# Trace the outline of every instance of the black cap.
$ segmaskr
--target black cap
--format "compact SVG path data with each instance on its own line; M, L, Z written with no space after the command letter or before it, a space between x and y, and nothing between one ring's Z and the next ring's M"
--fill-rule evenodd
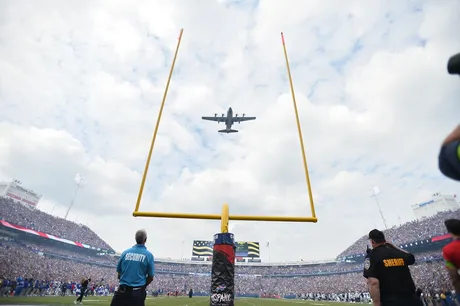
M374 229L369 232L368 238L375 241L376 242L385 242L385 237L383 232L376 229Z
M444 221L445 226L448 232L456 236L460 236L460 220L458 219L448 219Z

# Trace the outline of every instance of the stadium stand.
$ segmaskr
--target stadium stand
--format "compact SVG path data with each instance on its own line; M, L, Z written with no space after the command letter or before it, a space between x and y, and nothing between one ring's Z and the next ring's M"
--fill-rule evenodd
M93 247L112 250L109 245L105 242L95 233L91 229L84 225L82 225L57 217L51 215L36 209L17 203L11 199L0 197L0 217L4 220L12 223L21 226L41 232L49 234L58 235L59 238L67 239L76 242L87 244Z
M78 282L85 277L93 278L95 287L90 289L90 294L110 294L117 284L115 266L118 259L116 254L49 237L62 237L74 241L82 241L111 250L110 246L88 228L83 229L87 234L81 235L74 230L77 225L68 221L51 216L37 210L33 211L9 200L0 199L0 267L0 277L2 281L0 295L10 295L13 289L21 282L19 278L26 280L21 295L55 295L62 294L63 287L66 294L75 294L79 287ZM362 238L338 256L337 260L323 263L237 263L236 268L236 296L257 297L299 298L319 300L354 301L368 302L369 296L362 273L362 253L366 246L366 240ZM387 231L387 235L416 254L417 264L411 268L417 285L424 290L426 297L436 299L445 290L452 290L447 274L444 269L441 253L441 247L450 241L443 230L442 221L447 218L460 216L460 211L440 213L434 217L417 222L411 222ZM210 283L210 262L196 262L188 260L156 259L156 279L149 287L150 291L156 294L165 294L173 292L185 293L188 288L193 288L196 295L208 295ZM34 230L51 234L45 235L34 234ZM89 239L82 239L88 234Z
M445 234L444 220L451 218L460 218L460 210L453 212L449 211L445 212L441 212L431 217L422 220L409 222L403 224L399 227L395 227L383 231L387 239L393 243L399 245L404 245L418 241L429 240L437 236L441 236ZM339 255L338 258L362 254L365 249L366 251L366 243L368 245L367 236L363 236Z

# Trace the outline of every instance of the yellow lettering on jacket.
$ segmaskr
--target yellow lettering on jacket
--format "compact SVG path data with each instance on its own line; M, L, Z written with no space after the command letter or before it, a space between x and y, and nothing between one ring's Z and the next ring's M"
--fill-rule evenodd
M386 268L391 267L398 267L405 266L405 263L403 258L396 258L392 259L384 259L383 261L384 265Z

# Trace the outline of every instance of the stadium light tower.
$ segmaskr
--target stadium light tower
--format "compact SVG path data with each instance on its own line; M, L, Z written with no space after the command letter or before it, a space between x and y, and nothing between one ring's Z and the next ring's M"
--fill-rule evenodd
M74 203L79 190L84 184L86 179L82 176L80 174L76 174L75 178L76 188L74 195L69 206L65 216L65 219L67 219L69 213Z
M181 259L184 259L184 240L182 240L181 243Z
M376 186L375 186L371 189L370 190L370 196L375 199L376 203L380 213L383 223L385 227L385 229L389 229L387 227L386 221L385 219L382 211L378 200L378 196L380 195L380 191L378 187Z
M271 242L267 241L266 246L268 250L269 259L269 263L271 260L271 256L270 247L270 243Z

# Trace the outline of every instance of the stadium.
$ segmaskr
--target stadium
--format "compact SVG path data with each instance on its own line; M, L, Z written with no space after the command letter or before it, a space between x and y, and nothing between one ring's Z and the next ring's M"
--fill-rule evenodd
M108 244L88 227L43 212L7 194L0 198L1 225L0 230L0 257L2 261L0 273L2 280L0 304L14 301L31 302L49 302L58 299L71 303L79 289L79 281L87 276L94 280L85 304L97 303L110 297L117 285L115 269L118 256ZM369 296L362 274L363 261L367 240L365 235L338 255L336 260L320 262L270 263L260 262L258 243L246 243L246 249L237 250L235 273L236 296L241 300L250 299L250 305L261 305L262 301L283 301L360 302L369 302ZM433 200L419 205L430 216L384 231L390 240L416 255L416 264L411 268L417 286L422 289L427 300L438 300L442 293L446 294L452 290L449 279L443 268L441 248L451 240L443 226L443 220L450 218L460 218L460 210L437 211L446 204L445 197L440 201ZM156 259L156 275L154 281L149 287L149 300L157 301L154 305L179 305L186 296L189 289L193 289L195 300L206 303L210 285L211 249L204 241L195 241L190 260ZM16 287L20 277L24 282L24 288L18 291ZM248 244L253 244L252 251L248 251ZM436 202L444 205L433 206ZM430 212L426 207L433 207ZM451 200L450 208L454 207Z
M208 0L12 1L0 2L0 305L109 305L113 302L153 306L281 306L382 305L407 298L428 306L452 306L460 301L457 264L443 258L442 249L460 235L445 227L445 219L460 219L457 176L447 173L460 158L460 126L452 133L460 112L458 79L446 63L460 49L460 0L350 1L288 0ZM369 253L368 243L375 249L386 242L380 230L384 230L386 240L416 256L408 255L414 285L400 251L385 246ZM371 268L377 252L394 252ZM135 248L143 249L124 257L122 252ZM134 271L132 262L150 271ZM379 236L368 240L372 232Z

